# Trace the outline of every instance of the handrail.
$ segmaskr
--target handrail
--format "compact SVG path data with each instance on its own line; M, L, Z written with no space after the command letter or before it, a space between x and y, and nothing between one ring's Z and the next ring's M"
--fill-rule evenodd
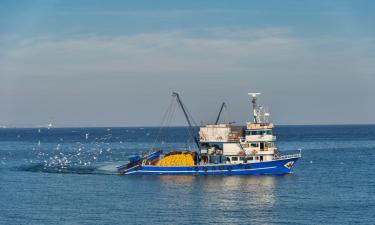
M297 158L301 158L302 156L302 149L298 149L299 151L299 153L291 154L287 155L283 155L279 156L278 155L273 157L275 159L282 159Z

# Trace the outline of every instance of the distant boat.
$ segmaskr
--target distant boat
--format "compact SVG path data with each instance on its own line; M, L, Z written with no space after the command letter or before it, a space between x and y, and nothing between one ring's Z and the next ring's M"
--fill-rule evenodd
M170 152L164 155L162 150L155 151L149 154L133 156L129 158L129 163L118 167L118 172L125 175L136 174L147 174L196 175L248 175L271 174L284 174L291 173L296 161L301 157L301 152L295 154L285 155L280 155L276 143L276 138L273 134L274 125L268 121L269 113L261 106L257 104L257 96L261 93L249 93L253 107L253 121L246 124L246 128L235 126L230 123L226 124L218 124L219 118L225 104L222 105L216 123L200 127L199 138L195 136L193 137L197 146L196 151L183 150ZM177 93L173 93L185 116L191 130L192 128L191 117ZM193 131L188 132L193 134Z
M47 126L47 129L49 129L53 128L53 124L52 121L50 121Z

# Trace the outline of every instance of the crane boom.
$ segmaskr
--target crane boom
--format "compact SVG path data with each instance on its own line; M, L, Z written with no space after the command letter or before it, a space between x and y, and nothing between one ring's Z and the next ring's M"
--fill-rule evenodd
M180 98L179 94L175 92L174 93L173 91L172 96L176 97L176 99L183 112L186 119L188 123L189 127L190 130L193 131L193 127L186 109ZM199 150L201 149L200 144L196 135L193 136L193 137L196 144Z
M215 122L215 125L217 125L221 116L222 112L224 108L225 106L226 108L226 104L224 101L221 106L220 110Z

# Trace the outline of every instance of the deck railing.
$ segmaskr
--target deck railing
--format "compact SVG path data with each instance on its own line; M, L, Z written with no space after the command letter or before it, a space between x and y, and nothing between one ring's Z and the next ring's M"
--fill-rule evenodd
M272 158L277 159L285 159L294 158L298 158L302 157L301 150L299 150L299 153L284 155L279 156L275 156Z

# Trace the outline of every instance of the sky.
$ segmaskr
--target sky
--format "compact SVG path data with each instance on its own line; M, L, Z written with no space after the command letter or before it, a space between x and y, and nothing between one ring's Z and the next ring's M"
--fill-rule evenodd
M222 101L228 102L230 120L242 125L251 118L248 92L262 92L259 101L271 112L271 120L277 124L375 124L375 1L353 1L336 0L262 1L114 1L79 0L49 1L23 1L1 0L0 7L0 125L13 126L37 126L45 124L52 120L55 126L158 126L171 101L171 91L179 92L183 101L197 122L212 123L215 119ZM172 125L186 125L180 111L176 111Z

